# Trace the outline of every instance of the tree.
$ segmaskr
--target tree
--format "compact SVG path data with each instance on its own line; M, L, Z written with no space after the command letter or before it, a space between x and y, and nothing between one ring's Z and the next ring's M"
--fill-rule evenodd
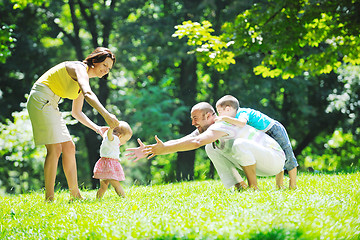
M224 23L222 28L223 33L218 36L211 35L212 29L210 23L206 21L199 23L186 22L179 26L175 36L189 36L189 44L198 46L196 50L199 58L221 71L226 70L229 64L234 64L234 56L252 53L261 54L262 62L254 68L254 73L266 77L274 77L281 76L286 79L301 75L305 72L315 75L326 74L338 68L343 63L360 64L359 43L360 43L359 30L360 17L357 11L360 5L357 1L348 0L335 2L327 0L317 1L305 1L301 0L295 1L286 0L280 4L274 0L255 4L249 9L240 14L232 21ZM196 34L201 30L203 34ZM231 50L225 51L228 47Z
M279 120L283 120L289 127L291 135L297 135L295 154L300 154L305 147L315 141L316 136L323 134L332 134L334 130L348 120L350 115L355 118L353 101L344 103L348 106L347 111L336 109L328 110L332 103L332 92L336 93L343 92L347 84L343 81L339 81L339 67L348 63L352 65L360 64L359 45L359 25L360 19L357 11L360 4L356 1L286 1L280 2L271 0L266 2L260 1L249 9L244 11L231 21L225 22L222 26L222 33L213 34L212 24L208 21L198 22L187 21L178 26L174 36L180 38L187 37L189 45L194 47L198 61L203 62L221 72L230 71L229 66L245 56L251 58L258 58L253 68L255 74L267 78L276 78L270 82L268 80L263 87L271 84L271 89L274 93L268 98L264 98L264 105L273 102L272 108L280 110ZM354 91L346 91L352 93L351 99L357 99L357 89L354 84ZM278 82L277 76L288 80ZM353 132L357 129L357 125L353 127Z
M13 193L18 193L30 190L37 190L43 186L43 177L42 170L43 160L45 156L45 148L41 149L40 151L35 149L33 140L32 139L32 135L31 124L26 110L12 114L15 122L12 122L8 119L5 124L0 123L0 160L0 180L1 186L6 192Z
M191 19L201 19L207 16L216 16L216 18L220 18L216 13L220 12L230 5L231 1L216 1L222 4L214 10L215 6L207 1L194 2L192 1L169 1L165 2L159 1L152 2L148 1L142 8L130 15L129 20L120 25L118 29L122 34L116 37L116 42L123 43L123 45L119 44L119 51L129 56L124 59L124 65L127 70L132 70L137 80L133 87L139 88L148 87L161 84L162 80L166 79L173 88L169 94L183 103L189 113L190 107L200 100L207 100L207 92L208 84L199 79L199 70L203 71L198 64L195 58L186 54L189 49L184 41L177 41L171 37L173 30L173 26L184 20ZM176 174L177 180L193 178L195 155L194 151L177 154L176 167ZM182 116L180 126L173 125L174 137L179 137L189 133L194 129L191 125L189 119ZM216 85L218 80L215 78L211 80ZM153 141L153 138L148 140Z

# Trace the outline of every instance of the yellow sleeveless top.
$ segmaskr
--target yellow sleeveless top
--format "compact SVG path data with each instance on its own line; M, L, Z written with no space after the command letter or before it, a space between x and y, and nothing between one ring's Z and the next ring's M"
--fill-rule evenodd
M63 62L53 67L43 74L37 81L37 83L41 83L49 87L54 93L62 98L75 99L79 96L80 92L80 88L77 81L71 78L67 71L65 66L65 62Z

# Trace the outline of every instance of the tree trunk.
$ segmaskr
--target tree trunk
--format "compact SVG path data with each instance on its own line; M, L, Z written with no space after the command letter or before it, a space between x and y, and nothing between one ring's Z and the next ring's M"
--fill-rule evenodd
M194 56L187 56L187 58L184 58L180 66L180 77L179 82L180 94L179 98L183 100L184 104L191 107L195 104L196 88L197 79L196 70L196 60ZM177 157L176 168L176 177L178 181L185 180L192 180L194 177L194 169L195 155L195 151L189 151L185 152L179 152ZM180 132L182 135L186 135L192 132L194 129L191 125L189 118L185 118L181 120Z
M88 159L88 163L90 167L90 173L92 176L92 171L94 167L96 162L99 158L100 157L99 152L101 141L102 140L98 138L96 132L95 134L92 130L86 129L85 136L85 143L87 147ZM97 179L91 178L91 185L92 189L95 189L99 183L99 180Z
M87 129L85 133L85 140L87 148L88 156L88 160L91 171L99 157L99 152L101 141L97 136L92 130ZM96 21L94 16L92 5L90 9L89 14L85 11L87 7L81 0L78 0L79 6L85 20L86 20L88 28L91 33L92 37L92 43L95 49L98 45L99 39L99 35L96 28ZM106 80L100 78L99 83L99 89L92 89L95 93L102 104L106 107L106 103L109 96L109 88ZM102 23L104 26L104 30L102 38L103 40L103 47L108 47L110 33L112 28L112 18L108 16ZM88 111L90 113L89 118L93 120L97 124L100 126L106 126L105 121L101 115L97 113L96 118L92 113L91 106ZM99 180L91 178L91 183L93 189L97 187ZM113 9L116 1L112 1L110 8L111 8L110 13Z
M222 97L222 93L219 93L219 81L221 76L219 72L212 68L208 70L211 72L211 79L213 86L209 95L209 103L213 105L214 106L217 100L221 97ZM215 173L215 169L213 164L211 160L209 159L207 160L211 162L210 163L208 175L207 177L211 179L214 179Z

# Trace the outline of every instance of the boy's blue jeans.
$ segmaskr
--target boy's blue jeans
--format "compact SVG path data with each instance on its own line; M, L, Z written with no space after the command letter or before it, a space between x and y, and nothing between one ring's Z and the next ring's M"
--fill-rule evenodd
M289 171L298 166L298 164L294 154L293 151L287 132L285 128L280 122L276 121L275 120L275 124L265 133L267 134L277 141L283 150L285 154L286 159L284 168L288 171Z

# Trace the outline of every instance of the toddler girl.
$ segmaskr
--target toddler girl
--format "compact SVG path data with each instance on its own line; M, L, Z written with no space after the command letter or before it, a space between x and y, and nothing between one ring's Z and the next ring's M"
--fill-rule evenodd
M114 128L110 128L105 132L103 136L103 140L100 149L100 159L96 163L94 167L94 174L93 178L100 179L100 188L95 196L99 199L102 198L107 189L109 184L113 186L116 192L120 196L125 197L125 193L119 181L124 181L125 177L124 172L120 163L120 151L119 147L127 142L131 138L132 134L131 128L127 122L120 121L119 125Z

